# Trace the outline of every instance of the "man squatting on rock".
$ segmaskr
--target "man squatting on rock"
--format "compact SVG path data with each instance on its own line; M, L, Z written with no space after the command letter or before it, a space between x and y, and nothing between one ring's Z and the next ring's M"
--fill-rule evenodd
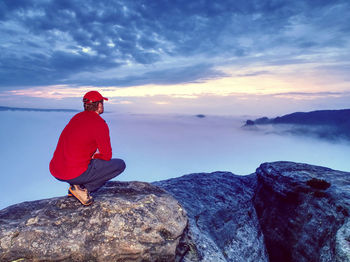
M90 91L84 95L83 99L84 107L84 111L75 115L66 126L61 134L55 151L49 167L51 173L56 179L66 182L70 184L68 195L72 195L76 198L84 205L89 205L93 203L93 199L89 193L95 191L101 187L109 180L115 177L124 171L125 167L125 162L120 159L111 159L112 153L108 126L100 115L104 112L103 100L109 100L96 91Z

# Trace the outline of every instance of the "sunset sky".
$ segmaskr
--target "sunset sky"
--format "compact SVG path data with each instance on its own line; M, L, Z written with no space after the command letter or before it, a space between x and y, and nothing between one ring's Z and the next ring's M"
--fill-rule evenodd
M183 0L85 1L63 0L1 0L0 5L0 105L5 106L51 108L81 108L81 97L89 90L97 90L110 99L107 109L118 112L153 113L185 113L274 115L297 111L350 108L350 4L348 0L330 1L316 0L312 1L298 0L235 0L227 1Z

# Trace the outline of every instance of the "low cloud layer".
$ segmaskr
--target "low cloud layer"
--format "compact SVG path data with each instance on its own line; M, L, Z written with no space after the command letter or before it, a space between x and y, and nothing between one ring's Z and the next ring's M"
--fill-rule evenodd
M206 116L201 118L194 115L190 116L178 115L147 115L106 113L102 115L109 125L114 158L121 158L125 160L127 168L116 180L152 182L177 177L190 173L221 171L230 171L238 175L247 175L253 173L262 162L285 161L290 161L320 165L344 171L350 171L349 153L350 149L349 145L345 143L331 143L327 141L299 136L269 134L258 132L249 132L241 128L244 118ZM49 163L54 152L60 133L71 118L76 113L52 112L4 111L0 113L3 125L0 129L0 142L6 153L2 156L4 178L0 186L0 209L12 204L24 201L61 196L67 193L68 184L59 182L49 174ZM16 147L13 142L17 141Z

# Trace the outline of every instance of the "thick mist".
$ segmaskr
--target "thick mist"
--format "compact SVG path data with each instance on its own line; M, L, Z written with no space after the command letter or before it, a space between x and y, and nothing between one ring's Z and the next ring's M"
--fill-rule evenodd
M141 115L106 113L101 116L106 120L109 126L113 152L113 157L125 159L127 170L115 179L124 181L129 180L136 180L150 182L184 175L197 172L229 171L239 175L246 175L254 172L261 163L284 160L325 166L335 169L346 171L350 171L350 165L348 158L350 151L350 144L341 142L331 142L314 137L293 135L289 133L252 131L240 127L248 117L237 117L207 116L203 117L180 115ZM60 133L71 118L76 113L68 112L36 112L4 111L0 113L2 123L0 130L0 138L2 146L1 163L0 208L23 201L66 195L68 185L53 178L49 172L48 166L56 146Z

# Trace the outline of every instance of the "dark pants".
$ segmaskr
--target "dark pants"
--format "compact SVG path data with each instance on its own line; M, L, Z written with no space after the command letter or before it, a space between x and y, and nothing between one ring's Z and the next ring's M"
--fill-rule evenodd
M121 159L112 159L109 161L98 159L92 159L89 165L87 170L79 176L73 179L63 181L67 182L73 185L81 185L85 186L90 193L97 190L101 187L109 180L119 175L124 171L126 166L124 161Z

